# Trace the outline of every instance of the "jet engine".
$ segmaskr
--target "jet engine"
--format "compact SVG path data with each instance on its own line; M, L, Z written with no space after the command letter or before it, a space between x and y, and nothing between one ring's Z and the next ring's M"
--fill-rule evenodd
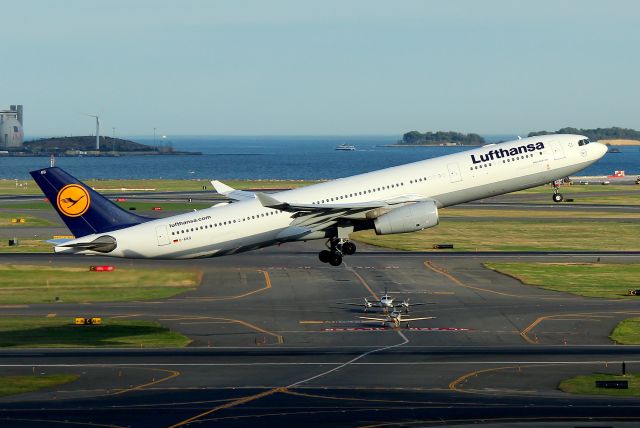
M438 210L435 201L431 200L430 201L418 202L395 209L375 219L374 223L376 234L380 235L400 233L413 232L436 226L439 222Z

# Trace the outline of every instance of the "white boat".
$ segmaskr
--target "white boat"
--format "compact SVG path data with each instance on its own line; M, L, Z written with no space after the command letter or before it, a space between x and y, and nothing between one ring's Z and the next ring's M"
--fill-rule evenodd
M344 151L355 151L356 149L357 148L353 145L345 144L344 143L335 148L335 150Z

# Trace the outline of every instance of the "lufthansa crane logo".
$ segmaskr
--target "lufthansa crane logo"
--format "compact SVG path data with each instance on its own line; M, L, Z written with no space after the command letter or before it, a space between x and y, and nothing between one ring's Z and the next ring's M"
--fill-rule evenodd
M90 196L87 190L83 187L77 184L70 184L65 186L58 192L57 199L57 206L61 213L69 217L77 217L83 215L88 209L90 205Z

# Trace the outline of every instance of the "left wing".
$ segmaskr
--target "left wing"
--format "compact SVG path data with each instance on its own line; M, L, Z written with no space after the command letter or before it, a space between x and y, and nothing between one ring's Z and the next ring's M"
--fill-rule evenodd
M280 201L272 196L259 192L255 195L264 207L277 209L282 211L295 212L323 213L334 212L343 212L348 211L359 212L384 207L391 207L391 206L405 203L423 201L427 198L421 195L412 194L410 195L405 195L388 200L380 201L372 201L356 203L338 204L309 204L291 203L284 201Z
M365 320L375 321L382 322L394 322L388 318L382 318L364 317L361 316L357 318L359 318Z
M427 200L427 198L421 195L411 194L398 197L389 200L339 204L306 204L293 202L281 201L270 195L259 192L255 196L264 207L271 208L293 213L290 227L284 230L279 238L284 240L295 239L316 231L320 231L333 226L341 219L348 219L375 209L382 208L392 209L396 206L402 204Z
M213 186L217 193L221 194L233 200L239 201L253 199L257 196L253 192L249 192L235 189L221 182L216 180L212 180L211 182Z

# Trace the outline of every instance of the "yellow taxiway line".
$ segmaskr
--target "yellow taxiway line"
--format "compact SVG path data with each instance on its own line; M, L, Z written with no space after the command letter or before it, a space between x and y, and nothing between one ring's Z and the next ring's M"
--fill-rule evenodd
M242 397L234 400L227 403L206 411L187 419L170 426L169 428L175 428L180 427L186 425L203 417L218 411L231 408L240 405L248 403L279 392L285 392L287 388L278 387L254 395Z

